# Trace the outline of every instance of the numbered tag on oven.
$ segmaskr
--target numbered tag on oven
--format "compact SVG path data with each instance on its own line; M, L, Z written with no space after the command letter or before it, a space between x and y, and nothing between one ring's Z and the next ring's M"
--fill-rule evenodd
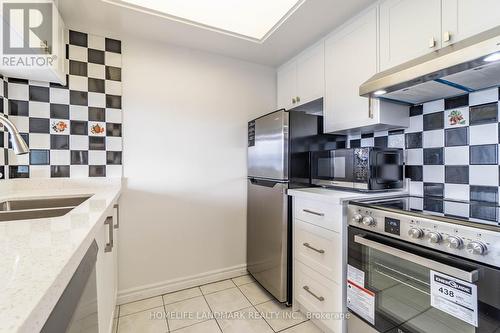
M470 324L478 328L477 290L477 286L473 284L464 281L432 270L430 273L431 297L431 306L436 308Z

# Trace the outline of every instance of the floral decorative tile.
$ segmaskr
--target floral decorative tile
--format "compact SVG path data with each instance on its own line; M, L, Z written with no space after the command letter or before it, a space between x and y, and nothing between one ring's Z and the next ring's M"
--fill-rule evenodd
M105 136L106 134L106 126L104 122L89 122L88 125L88 132L90 136Z
M464 107L462 108L446 110L445 113L445 128L450 128L468 126L469 124L469 109L468 107Z
M70 125L69 120L61 119L51 119L50 124L50 133L53 134L69 134L70 130Z

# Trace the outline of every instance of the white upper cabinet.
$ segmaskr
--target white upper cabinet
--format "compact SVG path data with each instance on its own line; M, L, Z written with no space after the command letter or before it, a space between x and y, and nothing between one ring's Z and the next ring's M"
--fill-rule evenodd
M380 4L380 70L385 70L438 49L441 45L441 0L386 0ZM484 6L476 4L477 8Z
M280 67L277 73L277 98L278 108L291 109L295 103L297 94L297 88L296 84L297 80L297 69L296 62L292 61Z
M443 33L442 33L443 47L459 41L500 25L500 0L442 0L443 17L442 25Z
M358 127L360 122L367 123L375 121L369 114L369 98L359 97L359 86L377 72L377 12L375 7L339 31L327 38L325 42L325 53L326 89L324 118L325 132L331 132Z
M33 15L43 23L50 26L39 28L45 31L52 32L51 37L51 42L44 39L46 35L40 36L30 32L29 43L25 34L15 33L10 33L11 39L10 44L13 50L6 52L6 46L4 45L4 58L9 60L0 62L0 74L11 77L39 81L56 83L66 85L66 79L67 70L66 61L66 51L65 36L66 30L64 22L58 10L54 1L49 1L51 13L50 15L51 19L44 18L43 15L49 15L42 11L33 13L30 11L29 16L31 20ZM27 23L21 15L11 16L13 11L0 13L4 17L9 16L13 26L22 27ZM9 25L4 25L1 29L10 29ZM23 46L25 49L18 49Z
M298 105L304 104L320 98L324 96L325 84L325 68L324 43L322 42L301 53L297 59L297 89Z
M317 99L323 97L324 93L325 74L324 67L324 43L321 41L304 51L296 57L278 69L277 74L277 98L278 108L291 109Z

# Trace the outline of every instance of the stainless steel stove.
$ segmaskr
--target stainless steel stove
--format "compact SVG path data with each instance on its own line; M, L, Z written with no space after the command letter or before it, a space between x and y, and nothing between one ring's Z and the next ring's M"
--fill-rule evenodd
M500 332L500 240L499 205L483 202L463 202L430 197L404 196L377 200L349 202L347 215L349 227L347 302L349 310L355 315L349 322L352 331L410 333L473 333ZM447 214L435 212L446 210Z
M434 198L426 198L410 196L397 198L359 202L353 202L349 204L348 215L349 225L394 237L409 242L476 261L500 267L500 225L498 221L499 206L485 202L465 202ZM455 211L454 215L425 210L425 206L430 200L433 205L440 204L454 207ZM483 216L489 219L474 218L478 216Z

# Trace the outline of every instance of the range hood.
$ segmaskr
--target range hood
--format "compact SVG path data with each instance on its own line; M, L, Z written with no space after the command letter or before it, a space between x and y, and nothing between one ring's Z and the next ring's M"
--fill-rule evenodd
M487 88L500 86L500 26L436 51L377 74L361 85L359 90L360 96L379 98L414 105L438 99L451 97Z

